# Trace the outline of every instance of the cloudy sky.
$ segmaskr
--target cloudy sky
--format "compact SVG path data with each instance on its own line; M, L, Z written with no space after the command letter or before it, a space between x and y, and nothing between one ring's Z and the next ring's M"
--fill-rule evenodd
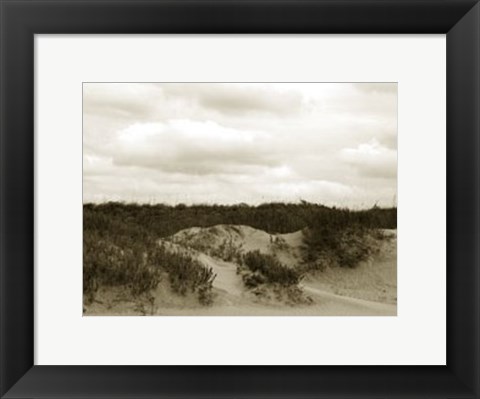
M118 201L156 203L243 203L255 204L274 201L298 202L305 201L356 208L370 207L374 205L389 206L396 204L397 160L397 84L377 83L264 83L260 84L244 83L226 84L212 83L83 83L83 160L84 202Z

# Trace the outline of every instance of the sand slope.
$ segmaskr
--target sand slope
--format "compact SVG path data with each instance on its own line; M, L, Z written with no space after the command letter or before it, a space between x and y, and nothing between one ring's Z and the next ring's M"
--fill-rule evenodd
M263 253L275 255L281 262L290 267L296 267L301 261L303 241L303 231L286 234L272 234L246 226L217 225L209 228L195 228L182 230L170 238L171 245L187 248L190 254L206 266L211 267L217 275L213 285L217 292L216 304L212 308L179 310L178 314L245 314L260 315L265 314L316 315L396 315L396 230L384 230L389 238L381 242L379 250L372 258L353 269L335 267L318 272L302 281L301 287L314 301L313 305L292 307L279 304L267 306L257 303L246 292L240 277L236 272L237 266L234 262L228 262L202 252L202 247L208 247L207 251L227 245L237 249L240 253L257 250ZM225 305L231 305L237 308L225 309Z
M209 228L200 228L196 227L182 230L172 236L169 240L174 243L203 251L208 251L212 249L217 249L223 245L234 248L241 252L245 252L258 250L265 254L273 254L284 264L288 266L294 266L301 260L301 250L303 238L303 232L299 231L287 234L270 234L264 231L253 228L249 226L237 225L217 225Z
M346 268L328 268L324 270L306 278L304 283L316 289L323 291L334 293L338 295L352 297L372 301L391 304L397 304L397 234L396 230L383 230L388 239L378 242L379 247L377 252L371 258L366 261L361 263L354 269Z
M188 254L206 266L212 268L216 276L213 284L215 296L214 305L205 307L199 305L193 296L181 298L171 293L166 283L160 285L153 293L153 298L139 305L120 298L121 294L104 293L101 299L88 308L86 314L147 314L180 316L197 315L223 316L227 315L274 316L285 315L300 316L317 315L332 316L351 315L396 315L396 230L385 231L389 238L380 242L378 251L372 258L353 269L334 267L313 274L303 280L299 286L314 302L310 305L289 306L281 303L261 303L245 287L238 272L235 255L230 261L221 260L228 254L257 250L276 256L281 262L290 267L297 267L301 260L303 237L302 231L286 234L272 234L246 226L219 225L209 228L192 228L181 231L160 242L171 250Z

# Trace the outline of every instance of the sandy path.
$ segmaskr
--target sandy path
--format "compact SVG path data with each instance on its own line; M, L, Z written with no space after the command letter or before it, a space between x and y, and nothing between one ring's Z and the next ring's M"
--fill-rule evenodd
M376 302L344 296L338 295L330 292L317 289L306 285L302 285L303 290L317 301L335 307L347 309L351 309L351 314L367 314L371 313L373 315L396 315L396 306L392 304L388 304Z
M234 263L228 262L213 258L203 253L199 253L198 259L204 266L212 268L216 276L213 285L217 289L225 291L230 294L236 296L241 296L243 291L241 279L236 272L237 267Z
M234 306L221 304L210 307L203 307L175 309L158 309L157 315L170 316L396 316L396 306L389 304L383 304L339 296L325 292L309 291L308 293L315 299L316 303L311 305L293 307L283 306L269 306L252 303L243 302L240 306Z
M198 260L206 266L211 267L217 275L213 285L220 293L221 298L217 298L217 304L211 307L202 308L198 307L181 309L159 309L158 314L166 315L191 316L209 315L214 316L232 315L253 316L311 316L315 315L322 316L350 315L357 316L373 316L396 315L396 306L392 304L386 304L339 295L304 284L300 285L306 293L316 302L312 305L292 307L281 305L266 305L253 302L244 295L244 288L240 276L236 274L236 264L214 258L199 252Z

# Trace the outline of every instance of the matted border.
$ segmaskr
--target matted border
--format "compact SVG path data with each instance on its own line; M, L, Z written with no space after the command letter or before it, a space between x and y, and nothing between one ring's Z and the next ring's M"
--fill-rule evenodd
M35 35L35 167L37 171L35 198L36 247L35 270L35 364L42 365L331 365L446 365L446 34L434 35L120 35ZM210 81L256 81L261 76L273 81L291 81L295 76L303 81L397 81L400 107L399 158L399 243L398 317L381 318L365 316L294 317L213 317L183 316L172 318L80 318L77 312L81 290L82 228L81 183L81 85L83 81ZM141 330L142 340L131 340ZM256 59L255 63L242 64L248 59ZM182 351L170 343L181 343Z
M0 0L1 23L0 206L0 280L1 284L0 343L0 394L4 397L289 397L453 397L478 398L480 393L479 344L479 196L480 20L480 7L477 0L437 0L415 1L381 0L311 1L243 0L208 1L102 0ZM447 355L447 366L403 367L166 367L91 367L33 366L34 153L33 148L33 38L35 33L447 33Z

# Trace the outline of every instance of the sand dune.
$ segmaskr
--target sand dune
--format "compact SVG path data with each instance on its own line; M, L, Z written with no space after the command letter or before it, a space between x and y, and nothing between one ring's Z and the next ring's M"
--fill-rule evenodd
M272 234L248 226L238 225L217 225L209 228L200 228L196 227L182 230L171 237L170 240L175 243L193 248L217 249L223 244L236 248L241 252L253 251L258 250L265 254L274 254L284 264L288 266L293 266L297 264L301 258L301 250L303 239L303 232L301 231L285 234Z
M188 316L213 315L248 315L252 316L275 315L307 316L312 315L373 315L396 315L396 230L384 231L389 238L380 242L377 253L354 269L334 267L307 276L299 285L305 295L312 299L312 304L288 306L283 303L263 303L247 290L237 270L235 255L255 250L276 256L282 263L290 267L296 267L301 262L303 231L286 234L272 234L246 226L219 225L207 228L192 228L180 231L171 237L159 241L171 250L186 253L207 267L211 268L216 275L213 285L214 293L214 302L212 306L200 306L193 297L179 298L174 295L164 283L154 291L154 304L139 306L131 301L127 307L126 301L109 299L103 294L103 301L98 302L88 309L88 314L146 314ZM228 261L221 258L233 256Z
M266 254L273 254L284 264L293 267L300 262L303 242L303 231L286 234L272 234L246 226L219 225L209 228L195 228L183 230L171 237L171 242L176 246L189 247L189 253L206 266L211 267L217 275L213 285L217 293L217 306L210 308L185 309L179 310L176 314L225 314L260 315L265 314L316 315L396 315L396 230L384 231L390 238L381 243L381 247L375 256L354 269L332 268L308 277L301 284L301 289L315 301L313 305L293 307L278 306L255 303L246 292L240 277L236 272L237 263L225 261L194 249L204 246L214 250L226 243L240 252L257 250ZM225 304L234 306L237 308L225 308ZM167 310L163 314L174 314Z

